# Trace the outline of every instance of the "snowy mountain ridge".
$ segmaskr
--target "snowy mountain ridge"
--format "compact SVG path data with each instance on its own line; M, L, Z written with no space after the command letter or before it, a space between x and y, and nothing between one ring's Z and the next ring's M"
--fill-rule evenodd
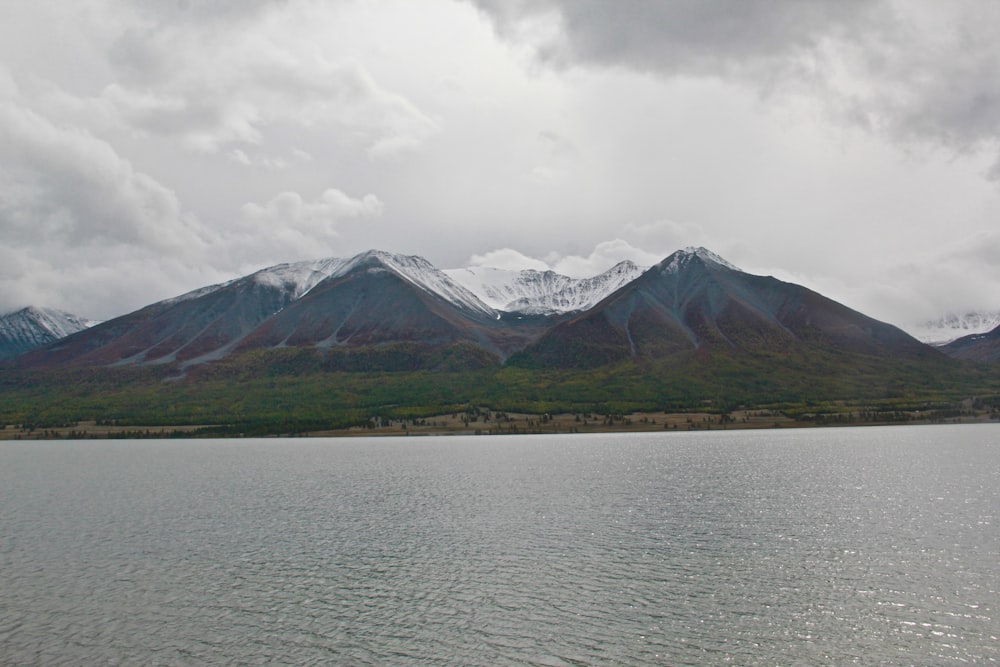
M55 309L30 306L0 317L0 359L8 359L90 327L95 322Z
M371 264L368 270L391 270L413 284L463 309L497 318L500 311L543 315L585 310L639 276L646 269L626 260L598 275L588 278L573 278L551 271L524 270L520 271L481 267L440 270L423 257L370 250L351 257L340 257L281 264L259 270L245 277L198 289L164 302L173 303L196 298L244 280L279 289L288 294L290 302L300 299L325 280L338 278L367 263Z
M448 269L443 272L476 295L485 303L500 311L543 315L563 313L588 309L616 290L638 277L646 269L630 261L623 261L606 271L593 277L576 279L551 271L525 270L517 271L486 267L473 267L461 269Z
M325 280L338 278L367 263L372 265L367 270L390 270L426 291L435 294L456 306L495 317L495 311L471 292L457 283L422 257L396 254L378 250L369 250L354 256L345 258L337 257L280 264L262 269L241 278L193 290L180 296L165 300L161 303L176 303L197 298L242 281L277 289L286 293L290 302L300 299Z

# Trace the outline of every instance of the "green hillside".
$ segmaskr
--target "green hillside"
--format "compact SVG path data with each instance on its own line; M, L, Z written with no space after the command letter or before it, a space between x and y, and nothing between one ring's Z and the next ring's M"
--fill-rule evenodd
M970 397L988 401L1000 394L1000 373L996 367L960 362L940 356L904 361L860 354L832 353L804 346L784 353L747 354L686 351L645 364L624 361L594 368L558 369L520 365L516 357L505 367L477 347L460 344L437 349L401 344L376 348L333 352L308 348L253 351L181 372L178 367L79 368L25 371L9 369L0 374L0 423L44 427L93 420L135 425L213 425L212 433L233 434L293 433L362 424L373 417L423 417L462 409L468 405L483 405L499 410L534 413L577 412L613 413L696 410L721 412L739 407L776 407L793 412L837 412L868 405L883 410L941 408Z

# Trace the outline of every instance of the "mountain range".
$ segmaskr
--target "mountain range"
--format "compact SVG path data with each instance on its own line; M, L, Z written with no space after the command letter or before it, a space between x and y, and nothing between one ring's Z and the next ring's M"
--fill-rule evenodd
M182 369L255 350L308 347L319 351L365 349L404 344L423 352L459 345L474 357L536 367L593 367L630 360L642 364L685 352L738 351L748 354L785 351L805 344L889 358L931 356L937 353L895 327L874 320L800 286L744 272L705 248L689 248L676 252L648 270L626 261L591 279L573 279L551 272L481 269L439 270L422 258L372 250L352 257L277 265L228 282L195 290L86 329L79 325L68 336L22 356L17 363L23 367L176 365Z
M64 318L62 338L51 324L51 342L6 360L0 378L0 423L71 423L85 419L147 424L224 424L231 432L273 433L328 429L333 424L361 424L377 415L435 415L473 405L534 413L683 409L744 405L843 406L878 400L893 406L929 406L973 396L1000 396L1000 376L986 362L1000 360L1000 333L978 334L937 349L886 323L874 319L801 286L745 272L705 248L685 248L646 269L626 261L591 279L573 279L550 272L472 268L442 272L423 258L372 250L355 256L278 265L220 284L207 286L86 328L83 321ZM0 331L15 331L24 318L0 319Z

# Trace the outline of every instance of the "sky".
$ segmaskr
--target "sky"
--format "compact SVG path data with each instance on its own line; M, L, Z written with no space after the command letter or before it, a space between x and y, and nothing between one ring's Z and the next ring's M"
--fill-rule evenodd
M439 267L549 268L574 277L593 275L626 258L650 266L680 248L703 245L749 272L802 284L865 313L904 328L952 312L1000 309L1000 5L986 0L802 0L784 2L608 0L0 0L0 312L37 304L100 320L277 263L354 254L372 248L425 257Z

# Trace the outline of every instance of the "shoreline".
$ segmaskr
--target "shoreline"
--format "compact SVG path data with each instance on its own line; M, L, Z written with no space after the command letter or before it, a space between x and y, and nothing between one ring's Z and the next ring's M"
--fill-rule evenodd
M164 426L160 425L107 425L89 421L49 428L23 428L17 425L8 425L0 429L0 441L47 440L82 440L200 438L226 439L284 437L316 438L472 435L476 436L604 433L684 432L731 430L746 430L940 424L1000 423L989 411L946 418L933 418L917 413L902 413L902 417L893 419L856 417L851 413L797 419L775 410L738 410L724 415L695 412L669 413L665 412L637 413L610 416L581 413L561 413L550 415L495 412L483 409L475 414L458 412L421 418L405 419L372 418L368 426L355 426L337 429L254 435L206 433L213 425Z

